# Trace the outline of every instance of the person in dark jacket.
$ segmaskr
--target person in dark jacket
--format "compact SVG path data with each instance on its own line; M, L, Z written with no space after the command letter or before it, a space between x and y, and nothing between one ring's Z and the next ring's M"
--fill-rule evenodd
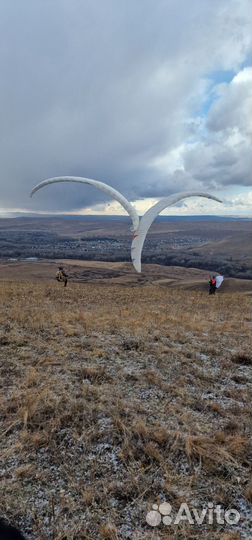
M67 286L68 278L67 274L65 273L64 268L60 266L59 268L58 266L58 272L57 270L56 277L57 281L62 282L64 282L64 287L66 287Z

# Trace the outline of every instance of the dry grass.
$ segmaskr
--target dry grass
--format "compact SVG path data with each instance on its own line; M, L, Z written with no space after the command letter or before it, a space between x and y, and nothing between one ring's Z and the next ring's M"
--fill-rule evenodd
M0 502L0 514L22 527L29 539L49 540L114 539L144 539L157 538L228 539L246 538L245 511L251 498L248 469L249 461L249 372L251 368L249 329L249 298L242 294L224 294L211 298L200 292L167 289L149 285L140 288L115 285L71 284L67 290L51 284L27 284L4 283L1 291L0 330L1 390L1 450L4 461L1 471L3 495ZM213 527L160 527L153 532L145 521L145 514L155 502L170 501L176 509L182 501L203 508L210 500L227 508L237 508L242 514L241 526L235 530L228 525L220 531Z

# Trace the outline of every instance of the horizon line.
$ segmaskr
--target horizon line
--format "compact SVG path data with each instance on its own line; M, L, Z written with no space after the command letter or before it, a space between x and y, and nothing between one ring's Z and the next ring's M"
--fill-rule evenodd
M7 212L6 215L0 213L0 219L12 219L24 217L44 218L51 217L66 217L91 218L106 218L104 219L118 218L129 219L129 216L122 214L85 214L62 212L61 213L55 212L51 213L41 212L18 212L12 211L14 212ZM175 218L196 217L214 217L242 219L252 219L251 215L231 214L196 214L166 214L157 216L160 218ZM140 219L144 214L139 214Z

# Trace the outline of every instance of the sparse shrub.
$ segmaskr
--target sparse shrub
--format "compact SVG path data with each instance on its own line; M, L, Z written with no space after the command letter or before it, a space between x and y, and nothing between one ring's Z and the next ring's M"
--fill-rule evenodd
M161 462L162 458L157 445L154 442L150 441L144 447L144 452L147 457L158 462Z
M207 407L208 410L219 415L223 417L226 414L225 411L221 405L217 402L208 402Z
M252 365L252 355L245 352L240 352L240 353L233 355L231 359L233 363L237 364L246 365Z
M169 438L169 434L167 430L163 427L156 427L158 428L154 428L150 435L152 440L159 444L161 446L165 445L168 442Z
M87 506L92 505L96 498L96 494L94 488L92 487L88 487L90 488L86 488L83 492L82 490L82 499L83 501Z
M11 342L9 338L5 335L0 335L0 346L6 346L10 344L11 344Z
M139 421L133 426L132 430L134 435L145 440L148 439L149 435L149 431L146 425L143 421Z
M252 481L251 478L246 488L245 492L245 496L247 500L251 503L252 503Z
M115 525L112 523L105 523L107 524L103 524L100 528L100 533L101 537L105 540L116 540L118 537L117 529Z
M125 338L122 343L122 345L123 349L127 351L134 350L138 351L141 347L142 345L142 341L139 339L129 338Z
M105 380L110 380L110 378L108 375L104 366L97 367L91 366L83 366L81 369L80 374L83 379L86 379L92 382L99 383Z
M240 426L236 421L232 420L230 420L225 424L223 429L224 429L225 432L230 433L238 432L240 430Z
M145 378L149 384L149 385L153 385L157 386L162 387L162 382L163 384L162 378L158 372L153 370L148 370L144 372L144 374Z

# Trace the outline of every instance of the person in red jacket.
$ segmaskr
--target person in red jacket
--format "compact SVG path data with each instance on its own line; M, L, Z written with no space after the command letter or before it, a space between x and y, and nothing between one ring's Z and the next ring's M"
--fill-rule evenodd
M215 294L216 290L216 277L214 276L210 276L209 283L209 293L210 295Z

